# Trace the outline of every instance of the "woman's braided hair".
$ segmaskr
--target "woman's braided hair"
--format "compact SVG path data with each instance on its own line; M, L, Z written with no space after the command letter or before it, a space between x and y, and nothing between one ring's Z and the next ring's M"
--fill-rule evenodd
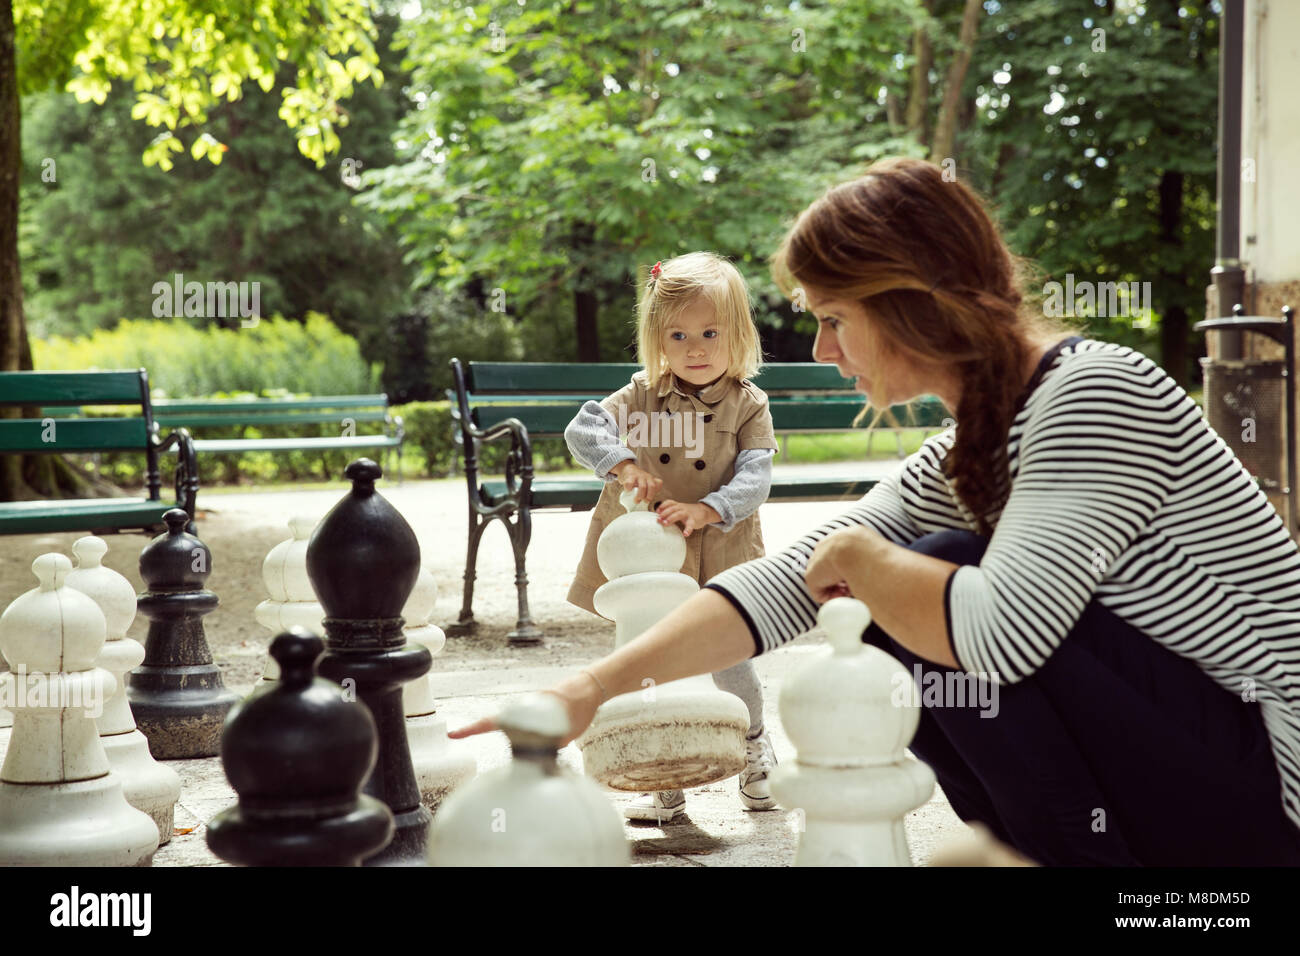
M1025 386L1021 370L1033 348L1077 332L1072 324L1048 317L1026 300L1026 281L1032 268L1010 252L979 197L961 182L946 180L939 167L919 159L893 158L874 163L860 178L831 188L802 212L772 257L773 277L788 296L810 288L827 297L860 302L886 352L880 360L952 365L962 385L955 442L944 463L945 471L981 534L989 536L1010 491L1006 441Z

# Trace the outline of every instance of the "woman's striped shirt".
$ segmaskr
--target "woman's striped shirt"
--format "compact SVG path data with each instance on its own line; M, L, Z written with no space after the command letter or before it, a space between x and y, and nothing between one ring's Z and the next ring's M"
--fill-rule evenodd
M963 668L1000 683L1015 683L1035 673L1072 629L1090 600L1094 599L1138 629L1195 663L1224 689L1257 700L1272 743L1287 814L1300 828L1300 552L1265 495L1183 389L1147 357L1122 345L1074 337L1044 359L1040 378L1014 419L1008 438L1011 490L980 564L955 570L943 595L954 655ZM803 572L816 543L837 529L865 524L900 546L944 528L975 531L974 517L956 497L941 465L956 436L953 428L933 437L843 515L816 529L782 552L726 570L708 583L735 603L752 630L758 654L769 651L815 627L818 606L805 587Z

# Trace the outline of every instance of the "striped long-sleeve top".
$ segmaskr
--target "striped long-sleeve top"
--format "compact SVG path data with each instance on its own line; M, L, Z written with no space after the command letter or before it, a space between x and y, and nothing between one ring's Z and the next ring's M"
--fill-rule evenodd
M1039 378L1008 431L1011 489L980 564L954 570L943 595L953 654L962 667L1001 684L1032 676L1070 631L1093 599L1147 635L1195 662L1224 689L1257 701L1272 744L1287 814L1300 828L1300 552L1263 492L1182 388L1148 358L1124 346L1076 337L1045 359ZM818 607L804 584L804 569L817 542L837 529L864 524L900 546L944 528L975 531L974 517L957 497L941 465L956 436L953 428L933 437L847 512L805 536L782 552L729 569L708 582L738 607L753 633L758 654L768 651L815 627Z

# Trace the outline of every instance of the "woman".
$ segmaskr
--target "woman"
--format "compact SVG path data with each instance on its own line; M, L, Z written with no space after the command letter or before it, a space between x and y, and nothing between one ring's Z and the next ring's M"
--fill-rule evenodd
M1300 863L1300 555L1273 507L1182 389L1145 357L1124 347L1083 338L1024 304L1024 275L975 194L928 162L894 159L875 164L859 179L831 189L801 214L773 258L774 276L787 294L801 295L820 323L813 358L836 365L878 409L929 393L938 396L960 424L934 437L852 508L783 552L730 569L636 640L552 689L566 701L576 737L604 699L657 682L721 670L781 645L814 626L817 606L846 593L869 604L874 622L863 636L931 684L956 668L998 685L996 716L967 707L925 705L911 751L932 766L956 813L1045 865L1286 865ZM488 719L453 736L492 729Z

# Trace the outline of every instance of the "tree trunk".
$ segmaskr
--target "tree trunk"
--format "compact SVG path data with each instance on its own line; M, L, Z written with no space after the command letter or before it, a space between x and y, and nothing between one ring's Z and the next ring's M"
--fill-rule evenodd
M16 57L16 36L12 0L0 0L0 371L32 370L33 361L23 313L21 274L18 250L18 224L21 171L21 119ZM84 495L97 486L57 455L0 455L0 501L33 500L72 495ZM39 408L0 407L0 418L40 417Z
M577 361L584 363L600 362L598 319L598 298L589 264L595 229L590 223L579 223L574 226L573 238L574 259L577 265L574 281L575 336L577 345Z
M966 0L957 49L950 64L945 83L944 94L936 124L930 154L931 161L938 163L953 156L956 129L962 89L974 46L982 4L981 0Z
M929 77L929 72L933 64L932 49L929 34L929 22L928 17L926 22L913 33L913 59L912 78L906 110L906 127L909 132L915 133L918 141L923 143L926 138L926 121L931 87ZM925 0L924 4L927 14L933 13L933 0Z
M1186 389L1189 381L1188 356L1188 316L1185 308L1177 303L1163 308L1160 331L1161 364L1178 385ZM1177 247L1182 245L1179 232L1183 202L1184 174L1167 170L1162 175L1158 189L1159 195L1160 237L1162 243ZM1174 271L1166 270L1161 276L1160 286L1168 300L1174 300L1174 291L1186 286L1186 277Z

